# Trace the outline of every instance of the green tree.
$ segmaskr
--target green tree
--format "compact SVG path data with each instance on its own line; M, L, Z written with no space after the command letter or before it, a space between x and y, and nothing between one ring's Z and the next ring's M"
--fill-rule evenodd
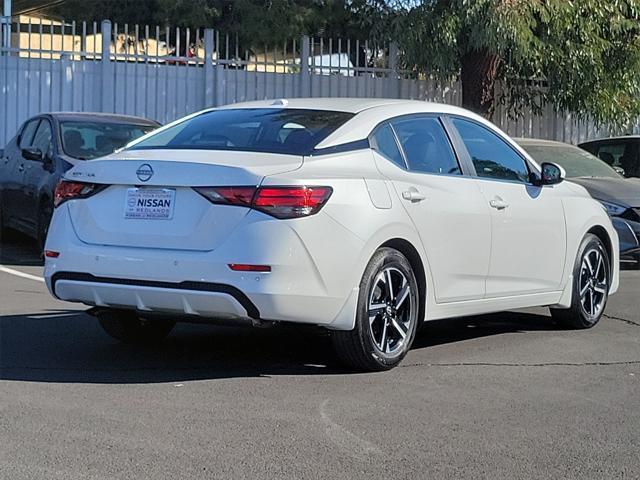
M548 102L560 110L568 110L580 116L588 116L600 123L610 123L622 128L640 116L640 0L407 0L397 2L401 14L396 21L396 31L407 66L444 80L459 78L461 82L464 106L491 118L497 102L503 102L516 114L525 106L536 108ZM496 98L496 83L502 85Z

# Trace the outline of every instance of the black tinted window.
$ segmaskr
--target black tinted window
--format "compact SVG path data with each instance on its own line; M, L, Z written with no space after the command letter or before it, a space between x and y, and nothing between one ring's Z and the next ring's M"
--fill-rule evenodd
M395 136L389 124L385 124L376 130L374 136L376 144L376 148L380 153L399 166L403 168L406 168L402 154L399 149Z
M454 153L447 136L438 118L411 118L392 122L393 127L397 134L406 157L410 170L425 173L460 175L461 171Z
M311 153L314 147L354 115L350 113L314 110L292 109L258 108L260 109L223 109L203 113L149 137L132 147L132 149L191 149L251 151L302 155Z
M613 167L617 167L623 170L626 176L640 176L640 164L638 161L637 147L631 142L608 142L597 147L597 156L604 161Z
M62 144L64 153L69 156L84 160L92 159L107 155L154 129L153 126L129 124L122 124L103 122L71 121L65 121L61 123Z
M478 176L502 180L529 182L529 171L525 160L510 146L495 134L486 128L469 121L456 118L452 120L460 135L471 157Z
M20 148L25 148L31 146L34 134L38 125L39 119L35 119L28 122L25 126L21 134L20 139Z
M32 146L39 149L44 154L49 153L51 148L52 133L50 123L46 120L42 120L39 125L32 142Z

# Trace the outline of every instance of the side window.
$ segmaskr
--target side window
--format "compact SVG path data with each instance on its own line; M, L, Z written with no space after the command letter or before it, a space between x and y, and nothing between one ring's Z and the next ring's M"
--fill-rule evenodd
M607 143L599 146L597 156L611 166L623 169L625 177L636 177L640 176L640 161L637 146L631 142L620 142L618 143Z
M51 148L52 133L50 124L47 120L42 120L39 125L34 137L32 144L32 146L41 150L45 154L49 153Z
M20 148L25 148L31 146L35 131L38 125L39 119L35 119L28 122L22 131L20 138L20 145L19 143Z
M400 151L394 134L389 124L385 124L378 128L374 136L377 151L402 168L406 168L404 160Z
M486 128L470 121L453 117L452 122L458 131L471 157L478 176L480 177L521 182L529 183L529 170L525 160L510 146L498 136Z
M621 159L625 152L625 143L609 143L597 147L597 156L611 166L621 166Z
M406 157L409 169L416 172L439 174L458 175L462 173L451 145L442 125L437 118L430 117L399 119L392 122L393 127L397 134Z

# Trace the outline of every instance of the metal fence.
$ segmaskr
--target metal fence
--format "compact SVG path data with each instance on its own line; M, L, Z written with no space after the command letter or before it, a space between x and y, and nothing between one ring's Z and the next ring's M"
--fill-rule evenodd
M4 42L0 50L0 145L4 145L23 121L35 114L46 111L99 111L144 116L165 123L206 107L259 99L294 97L381 97L425 100L460 105L461 92L458 84L442 85L433 80L399 68L399 53L395 44L381 45L347 39L328 39L303 36L281 44L248 49L238 39L211 29L189 29L118 25L108 21L78 24L24 17L18 17L4 27ZM548 107L542 116L526 112L517 120L511 119L503 108L498 107L494 121L511 135L556 139L576 143L587 138L607 135L607 131L595 129L589 122L575 120Z

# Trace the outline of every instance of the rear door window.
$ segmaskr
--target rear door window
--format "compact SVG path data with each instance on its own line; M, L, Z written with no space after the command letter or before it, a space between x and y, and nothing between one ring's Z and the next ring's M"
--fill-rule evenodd
M375 144L375 150L382 155L401 168L407 168L403 157L398 145L394 132L389 124L384 124L376 130L373 136Z
M461 175L462 173L453 149L439 119L435 117L413 117L404 119L399 119L391 122L402 147L410 170L415 172L436 174Z

